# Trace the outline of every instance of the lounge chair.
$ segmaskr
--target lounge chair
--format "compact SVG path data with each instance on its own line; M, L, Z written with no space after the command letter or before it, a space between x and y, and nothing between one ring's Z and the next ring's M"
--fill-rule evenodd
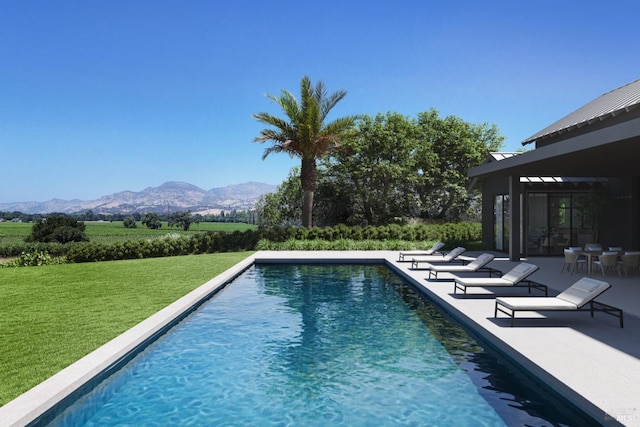
M583 277L566 290L555 297L512 297L496 298L494 317L497 317L499 311L511 317L511 327L514 323L515 313L519 311L590 311L593 318L595 311L601 311L614 316L619 317L621 329L623 326L623 310L593 300L611 287L607 282L597 280L587 277Z
M446 245L442 242L437 242L429 249L425 251L412 251L400 252L398 261L405 261L405 257L414 256L428 256L440 253L439 251Z
M518 286L519 283L526 282L530 294L532 288L543 290L547 296L547 286L525 279L540 268L535 265L522 262L500 277L480 278L466 278L456 277L454 280L454 295L459 289L466 295L468 287L511 287Z
M494 258L493 254L484 253L477 257L476 259L465 265L430 264L427 268L429 269L429 279L438 279L438 273L440 272L459 273L488 272L490 278L495 273L499 275L502 273L498 270L487 266Z
M457 247L442 256L429 256L422 258L413 258L411 268L414 269L418 269L420 263L446 263L456 261L466 263L466 261L462 259L457 259L460 255L466 251L466 249L462 247Z

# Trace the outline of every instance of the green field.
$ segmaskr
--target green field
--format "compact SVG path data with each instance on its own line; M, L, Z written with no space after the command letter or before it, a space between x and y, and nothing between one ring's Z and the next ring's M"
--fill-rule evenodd
M251 252L239 252L94 263L55 265L0 270L0 389L0 406L54 374L217 275L249 256Z
M86 234L91 242L102 243L111 243L129 240L143 239L160 237L169 234L191 235L207 231L243 231L249 229L255 229L256 225L241 223L226 223L204 222L196 224L192 224L189 231L184 231L180 228L172 227L168 227L167 222L163 222L161 228L156 230L150 229L138 222L136 229L124 228L122 221L104 222L93 222L89 221L85 222L86 228ZM22 242L31 232L33 224L29 223L0 222L0 245Z

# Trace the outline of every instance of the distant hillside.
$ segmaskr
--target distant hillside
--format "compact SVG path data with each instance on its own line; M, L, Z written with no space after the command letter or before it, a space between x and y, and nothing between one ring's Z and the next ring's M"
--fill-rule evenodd
M155 212L169 212L189 210L195 213L204 213L235 210L249 210L253 209L260 196L277 190L277 186L255 182L251 182L206 190L191 184L180 182L167 182L157 187L150 187L138 192L124 191L104 196L99 199L90 201L53 199L45 202L24 202L0 203L0 211L10 212L17 211L30 214L58 212L65 213L73 213L90 210L97 214L115 214Z

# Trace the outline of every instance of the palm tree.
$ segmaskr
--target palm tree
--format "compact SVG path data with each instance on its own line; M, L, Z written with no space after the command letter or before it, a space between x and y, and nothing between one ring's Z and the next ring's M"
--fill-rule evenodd
M312 227L312 217L313 199L317 181L316 160L341 146L341 141L351 134L358 116L348 116L324 123L325 119L332 108L347 95L343 89L327 96L324 83L319 80L314 88L309 77L305 75L301 81L300 102L288 91L282 90L279 97L267 93L267 97L279 105L286 115L285 119L266 113L253 114L253 118L272 127L261 130L260 135L255 138L255 142L273 141L273 145L265 149L262 160L272 153L286 153L293 157L301 157L301 185L304 193L303 198L302 225L308 228Z

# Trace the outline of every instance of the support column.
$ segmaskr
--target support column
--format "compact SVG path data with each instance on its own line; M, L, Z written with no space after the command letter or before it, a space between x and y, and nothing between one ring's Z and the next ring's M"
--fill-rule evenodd
M521 215L520 202L520 176L509 176L509 197L510 201L509 224L509 257L510 261L520 261L521 231L521 226L520 219Z

